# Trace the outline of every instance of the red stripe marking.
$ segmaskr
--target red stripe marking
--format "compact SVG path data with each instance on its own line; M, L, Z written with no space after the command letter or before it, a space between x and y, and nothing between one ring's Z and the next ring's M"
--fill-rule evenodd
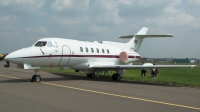
M42 58L49 57L47 58L58 57L83 57L98 58L119 58L119 55L49 55L51 56L47 55L42 55L44 56L36 56L22 57L18 57L21 58ZM141 56L128 56L128 58L141 58Z

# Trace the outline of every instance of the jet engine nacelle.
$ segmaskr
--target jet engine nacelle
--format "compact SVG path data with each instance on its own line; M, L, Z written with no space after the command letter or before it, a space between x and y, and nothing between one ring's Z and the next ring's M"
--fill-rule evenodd
M120 61L121 61L125 63L128 61L128 53L124 51L122 51L119 56Z
M134 52L130 52L122 51L119 55L119 57L120 61L124 63L129 63L137 60L141 57L140 56L139 54Z

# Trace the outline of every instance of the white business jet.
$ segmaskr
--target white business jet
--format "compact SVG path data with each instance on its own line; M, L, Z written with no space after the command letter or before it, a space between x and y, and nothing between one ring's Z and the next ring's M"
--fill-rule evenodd
M181 67L193 67L196 65L155 65L148 63L141 65L133 65L133 62L140 59L142 57L137 53L142 43L144 38L161 37L174 37L171 35L146 35L148 28L144 27L135 35L124 36L118 37L123 39L128 38L132 39L127 43L121 43L105 41L100 42L91 42L74 40L70 39L54 38L43 38L37 41L33 46L15 51L9 54L5 58L5 60L17 64L17 67L25 69L35 69L35 75L33 75L31 81L40 82L41 78L39 72L42 67L68 67L73 69L77 71L83 71L88 76L86 77L92 78L99 75L100 72L105 72L111 70L117 71L112 76L113 80L119 81L124 73L125 69L140 68L158 68Z

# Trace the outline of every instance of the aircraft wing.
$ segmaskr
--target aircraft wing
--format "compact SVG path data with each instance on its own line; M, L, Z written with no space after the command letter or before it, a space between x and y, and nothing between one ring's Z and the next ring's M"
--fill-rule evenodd
M196 66L197 65L94 65L92 66L91 67L91 68L96 69L126 69L141 68L179 68L188 67L192 68Z

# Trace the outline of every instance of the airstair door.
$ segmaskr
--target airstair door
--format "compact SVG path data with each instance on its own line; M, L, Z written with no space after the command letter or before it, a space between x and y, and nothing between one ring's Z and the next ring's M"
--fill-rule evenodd
M70 48L66 45L65 44L62 48L62 53L61 60L59 64L61 66L66 66L68 63L70 59L71 52Z

